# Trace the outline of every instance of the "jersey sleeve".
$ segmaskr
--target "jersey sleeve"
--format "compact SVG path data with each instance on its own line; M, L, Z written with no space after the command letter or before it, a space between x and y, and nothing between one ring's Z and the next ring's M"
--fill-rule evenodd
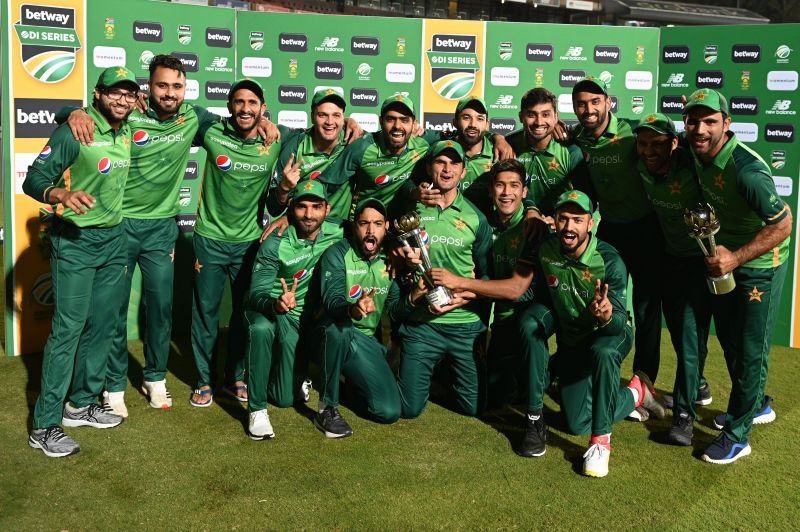
M66 123L70 115L75 111L81 109L80 107L73 107L67 106L59 109L55 116L55 120L58 125Z
M70 129L65 123L55 129L46 146L51 150L49 156L38 156L28 168L28 172L22 186L23 191L32 198L43 203L48 203L47 195L61 175L74 163L80 152L80 144L73 136Z
M193 145L200 146L203 144L203 139L207 130L212 126L221 120L220 116L215 114L200 106L194 105L193 108L198 120L198 127L197 132L193 141Z
M577 146L573 144L567 147L569 154L569 161L568 176L574 188L585 193L596 203L597 200L595 191L590 178L590 174L588 165L585 160L582 150Z
M628 276L626 268L621 258L610 246L599 244L597 249L603 258L605 265L605 276L604 283L608 285L608 298L613 308L611 322L604 327L598 329L599 334L606 335L616 335L621 334L629 319L627 311L627 286Z
M413 313L415 309L410 303L408 297L411 289L406 289L400 285L396 277L390 287L386 302L386 306L389 315L392 321L399 323L406 321Z
M365 152L369 144L368 137L363 137L354 142L345 149L343 154L338 157L333 163L320 174L317 179L327 185L333 185L337 187L347 183L360 167Z
M766 224L775 224L789 215L789 208L780 197L777 192L773 179L765 165L757 159L753 159L753 161L738 169L737 188L750 207Z
M327 315L334 320L349 318L349 302L345 296L347 292L346 283L345 255L350 246L340 243L329 247L320 258L319 268L323 273L320 286L322 305Z
M492 233L491 228L483 215L479 213L480 219L472 249L473 262L475 266L475 279L489 279L490 272L489 259L491 257L492 239Z
M430 145L432 145L437 142L445 138L441 131L430 129L425 129L423 133L420 138L425 141Z
M258 311L268 316L275 316L273 305L275 298L271 297L271 291L277 279L277 274L280 266L279 249L282 238L275 234L271 234L259 249L254 263L248 303L248 308Z

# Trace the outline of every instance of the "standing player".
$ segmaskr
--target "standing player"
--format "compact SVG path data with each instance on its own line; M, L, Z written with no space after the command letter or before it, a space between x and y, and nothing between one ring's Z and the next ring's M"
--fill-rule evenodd
M723 432L704 450L703 459L715 464L727 464L751 453L748 439L756 414L764 424L776 418L770 406L771 397L763 395L768 373L768 354L787 266L792 219L791 210L779 197L768 165L753 151L739 142L733 132L729 131L730 121L727 101L722 94L710 89L700 89L691 95L684 108L686 139L694 156L696 169L703 195L714 208L720 223L720 231L716 236L717 256L705 259L709 275L716 277L732 273L736 282L736 290L721 296L712 296L712 307L717 335L724 352L733 383L725 420L716 420Z
M489 173L495 158L494 154L495 148L492 139L487 133L489 126L488 114L485 102L481 98L474 96L467 96L458 101L453 122L456 133L455 139L462 147L465 154L465 165L466 171L460 187L465 197L478 207L484 215L488 216L491 211L491 202L489 198Z
M80 445L64 433L59 423L67 427L87 426L109 429L121 423L123 418L107 411L95 403L104 383L109 350L116 323L106 315L108 309L116 309L121 295L119 288L125 274L125 237L122 225L122 196L130 165L130 130L125 120L133 109L139 87L132 72L124 67L111 67L102 72L95 87L92 106L86 109L96 128L94 142L81 146L65 125L59 126L29 170L23 185L24 192L38 201L53 205L56 214L52 227L50 251L55 308L51 332L44 351L40 394L34 409L32 429L27 443L51 457L62 457L80 452ZM63 404L72 382L68 404Z

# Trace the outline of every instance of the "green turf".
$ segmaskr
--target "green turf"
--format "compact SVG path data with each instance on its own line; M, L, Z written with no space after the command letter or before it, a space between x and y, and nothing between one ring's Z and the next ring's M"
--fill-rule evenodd
M668 421L637 424L622 421L615 429L609 477L589 480L578 473L587 438L570 436L551 428L547 454L541 459L522 459L511 451L520 436L521 411L508 409L479 420L462 417L432 403L418 419L381 427L342 410L356 432L351 439L328 441L310 423L307 412L270 407L276 440L256 443L244 436L245 411L241 404L219 398L211 408L196 409L187 403L193 375L187 352L173 354L168 382L176 403L170 411L151 410L132 386L127 395L131 418L114 430L68 429L82 446L81 454L63 459L49 459L26 445L30 409L37 395L39 357L0 358L0 529L6 529L310 529L400 529L507 528L534 529L794 529L800 522L800 487L795 467L800 447L797 376L800 372L798 352L784 348L773 349L768 391L776 397L777 422L755 428L751 440L754 454L730 466L713 466L696 457L717 432L710 428L710 417L725 408L729 388L719 347L713 340L707 373L714 392L714 404L700 410L704 418L695 430L695 448L670 447L651 440L668 427ZM674 376L674 362L665 342L665 366L658 383L661 388ZM141 343L130 343L135 359L141 361ZM630 372L630 355L622 372ZM548 397L547 408L557 408Z

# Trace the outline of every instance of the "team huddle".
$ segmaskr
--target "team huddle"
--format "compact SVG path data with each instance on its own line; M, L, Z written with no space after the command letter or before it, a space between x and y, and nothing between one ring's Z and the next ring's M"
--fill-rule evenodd
M684 107L684 132L679 134L670 118L657 112L632 123L613 114L606 84L586 76L573 87L572 100L579 124L567 129L559 120L555 95L543 87L524 92L520 104L521 128L504 137L490 132L486 104L472 95L456 102L452 132L420 131L414 101L399 93L382 102L379 131L365 134L346 114L346 100L334 89L318 90L311 101L312 127L296 131L268 122L263 87L251 78L234 82L228 95L229 119L184 102L186 76L179 58L160 54L150 64L149 95L142 99L133 72L120 66L102 72L89 108L62 110L56 119L61 123L29 170L22 190L38 201L52 205L55 215L49 231L55 312L43 359L41 393L36 403L29 445L53 457L75 454L81 447L61 427L112 428L128 417L124 396L128 381L127 312L133 269L140 266L145 322L143 391L153 408L171 408L172 398L166 387L180 185L192 145L207 151L193 240L195 255L191 342L198 380L189 403L208 408L218 392L248 404L248 436L256 441L274 438L267 403L280 407L311 401L312 387L320 393L313 424L330 439L353 435L338 408L343 393L358 414L382 424L421 415L436 384L453 410L469 416L527 400L523 437L515 449L523 457L540 457L546 453L545 392L556 398L568 432L591 435L582 473L598 478L608 474L612 427L618 421L673 417L666 442L690 447L697 406L712 403L711 387L703 375L712 316L733 386L727 410L712 421L721 431L701 455L708 463L727 464L749 454L751 425L771 422L777 417L765 392L770 342L785 274L792 214L776 192L769 166L731 132L727 100L718 92L702 88L689 96ZM659 371L662 315L678 359L672 394L658 396L653 389ZM715 251L707 254L691 235L684 214L700 206L719 220ZM226 279L231 285L232 309L223 377L214 374L220 308ZM722 295L712 294L709 285L731 273L736 287ZM632 378L621 387L621 363L634 347ZM400 354L398 365L388 355L390 346Z

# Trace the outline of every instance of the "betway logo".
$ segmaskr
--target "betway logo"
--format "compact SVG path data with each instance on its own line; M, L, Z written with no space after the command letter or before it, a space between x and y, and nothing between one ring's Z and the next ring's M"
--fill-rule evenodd
M733 55L734 58L747 58L754 59L759 57L759 51L738 51L734 50Z
M596 46L594 49L594 60L598 63L619 63L620 49L615 46Z
M35 6L44 8L37 10L31 9L32 6L25 5L23 13L24 21L35 21L54 22L64 27L71 26L71 14L63 12L57 12L46 7L50 6Z
M17 108L17 124L55 124L55 114L47 110L40 110L37 112L27 113L21 109Z
M696 86L699 88L722 88L724 81L724 77L722 71L698 71L696 75Z
M761 49L760 45L734 45L732 49L732 61L735 63L755 63L760 61L761 53Z
M279 103L304 104L307 100L307 89L303 86L279 86Z
M678 114L682 112L684 106L679 96L664 96L661 100L661 108L662 112L667 113L676 113Z
M231 30L224 28L206 28L206 45L213 47L223 47L227 48L232 46L232 38L233 36Z
M526 58L530 61L552 61L553 55L553 47L549 44L538 44L528 43L526 50Z
M663 57L670 59L676 59L687 60L688 58L688 52L665 52Z
M732 97L730 100L730 106L731 114L737 114L754 115L758 113L758 101L756 98L748 97Z
M351 52L355 55L378 55L380 50L379 45L380 47L379 39L372 37L352 37L351 42Z
M471 51L474 41L470 40L460 40L452 37L446 38L442 38L438 36L434 36L434 45L438 50L447 49L454 49L466 51Z
M134 28L137 35L141 35L160 36L161 30L157 28L149 27L143 27L139 26Z
M689 61L689 48L686 46L665 46L663 50L662 59L664 63L685 63Z
M162 42L163 28L161 23L141 21L135 21L133 25L133 38L138 41L153 42Z
M765 128L765 139L774 142L782 142L786 143L793 142L794 138L794 126L787 124L767 124Z

